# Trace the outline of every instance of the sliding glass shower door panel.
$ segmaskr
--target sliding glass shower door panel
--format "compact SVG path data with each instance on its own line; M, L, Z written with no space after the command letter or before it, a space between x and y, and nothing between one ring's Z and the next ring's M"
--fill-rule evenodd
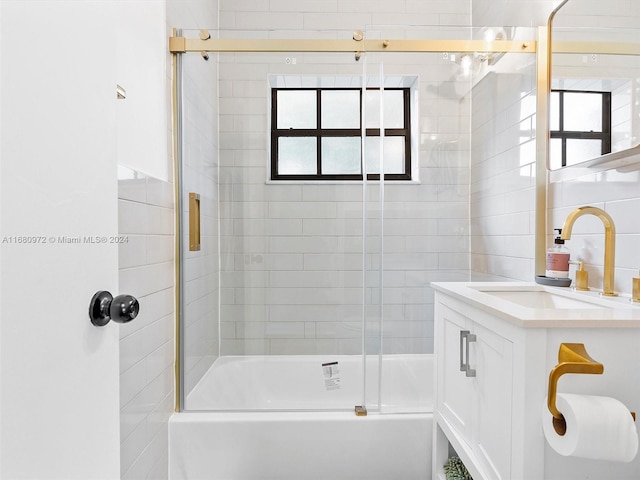
M209 61L196 54L184 55L182 125L184 142L181 180L183 192L183 275L182 288L183 376L186 410L352 410L362 402L363 264L362 182L352 164L360 158L360 111L361 67L351 54L295 52L281 53L209 53ZM188 251L188 193L200 194L202 247L199 252Z

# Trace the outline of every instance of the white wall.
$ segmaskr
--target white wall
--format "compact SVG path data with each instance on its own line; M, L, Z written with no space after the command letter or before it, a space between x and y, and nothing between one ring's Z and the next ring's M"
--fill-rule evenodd
M118 0L117 45L117 83L126 90L127 99L118 103L118 163L128 167L166 181L171 181L173 170L170 152L167 147L167 121L169 116L167 106L167 83L166 70L168 44L165 26L166 0Z

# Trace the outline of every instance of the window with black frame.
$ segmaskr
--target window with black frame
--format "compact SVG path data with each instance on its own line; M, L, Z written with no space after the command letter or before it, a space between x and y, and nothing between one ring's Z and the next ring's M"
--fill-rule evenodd
M380 111L381 89L367 89L363 100L363 91L359 88L273 88L271 99L271 180L362 180L362 102L365 102L365 152L367 180L376 180L380 178L380 148L381 132ZM383 90L384 114L382 125L384 129L384 180L411 180L411 154L409 88L389 88Z
M554 169L575 164L587 160L598 157L611 151L611 92L566 90L552 90L550 98L550 167Z

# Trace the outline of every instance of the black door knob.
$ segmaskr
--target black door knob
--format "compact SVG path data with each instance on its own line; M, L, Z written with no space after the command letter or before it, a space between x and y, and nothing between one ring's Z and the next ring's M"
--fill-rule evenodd
M126 323L136 318L139 312L140 306L136 298L130 295L119 295L114 298L108 291L98 291L92 298L89 309L89 314L92 324L96 326L104 326L111 320L117 323Z

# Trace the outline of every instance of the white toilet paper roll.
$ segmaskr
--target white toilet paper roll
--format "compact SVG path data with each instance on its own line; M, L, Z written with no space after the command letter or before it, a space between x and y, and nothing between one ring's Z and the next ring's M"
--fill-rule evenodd
M626 406L616 399L610 397L569 394L556 394L556 407L564 416L566 423L566 433L562 436L557 433L552 424L552 416L548 409L546 399L542 413L543 429L546 440L555 451L564 456L572 456L593 459L626 462L632 461L636 456L638 449L638 433L632 416Z

